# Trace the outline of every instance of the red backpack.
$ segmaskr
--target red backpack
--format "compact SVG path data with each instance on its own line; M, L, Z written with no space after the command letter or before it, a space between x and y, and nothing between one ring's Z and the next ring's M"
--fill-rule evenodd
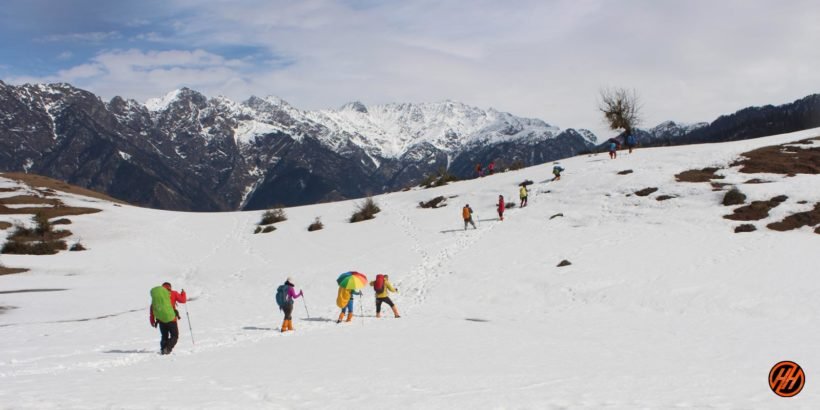
M383 292L385 287L385 283L384 276L383 274L378 274L376 277L374 284L374 289L377 294Z

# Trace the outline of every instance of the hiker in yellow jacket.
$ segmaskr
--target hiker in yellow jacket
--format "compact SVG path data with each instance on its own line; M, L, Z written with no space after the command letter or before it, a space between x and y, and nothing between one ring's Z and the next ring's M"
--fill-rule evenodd
M397 293L399 291L393 287L388 278L388 275L378 274L375 281L371 281L370 284L374 289L376 296L376 318L381 318L380 312L382 303L389 305L393 312L395 318L399 318L400 316L397 308L389 297L389 292Z
M523 183L520 188L520 197L521 203L520 207L524 208L527 204L528 195L528 191L525 184L524 186Z

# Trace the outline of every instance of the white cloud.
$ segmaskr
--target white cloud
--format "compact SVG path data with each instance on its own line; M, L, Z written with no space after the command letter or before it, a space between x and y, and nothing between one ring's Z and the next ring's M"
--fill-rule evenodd
M62 51L57 57L58 60L67 60L73 57L73 53L69 51Z
M109 32L96 32L74 33L60 34L50 35L38 38L37 41L42 42L68 42L99 43L110 40L120 39L122 36L118 31L111 31Z
M647 127L668 119L691 122L709 120L749 105L786 102L820 90L820 49L814 44L820 36L820 3L798 0L789 2L728 0L721 2L694 0L688 2L529 0L502 2L486 0L440 2L429 0L373 3L370 7L352 7L333 0L224 2L219 0L174 0L171 6L179 12L166 28L174 32L166 36L148 31L140 39L177 47L172 51L104 51L82 67L59 73L57 77L81 77L83 86L106 96L117 94L143 100L185 85L212 95L223 94L240 100L252 94L276 94L303 108L335 107L353 99L371 103L452 99L540 118L562 127L586 127L600 133L605 130L595 105L599 88L607 86L634 87L642 97ZM270 64L252 62L202 50L229 50L233 47L255 47L274 55Z

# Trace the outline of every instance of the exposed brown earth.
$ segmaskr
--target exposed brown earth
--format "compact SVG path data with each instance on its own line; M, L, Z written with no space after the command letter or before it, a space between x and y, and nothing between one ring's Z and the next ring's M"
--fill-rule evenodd
M725 177L714 174L720 169L713 167L709 167L698 170L691 170L685 171L675 175L677 182L691 182L695 183L704 182L708 182L714 179L722 179Z
M642 197L647 196L659 190L655 187L649 187L635 192L634 195Z
M796 229L805 226L814 226L820 224L820 202L818 202L812 210L793 214L788 216L780 222L771 223L767 225L767 228L778 231L786 231ZM815 231L817 234L820 229L820 225Z
M781 195L766 201L754 201L748 205L735 209L733 214L723 216L727 219L739 221L750 221L763 219L769 216L769 211L776 207L787 199L786 195Z
M12 226L12 224L8 222L2 221L0 221L0 230L4 230L7 229Z
M820 174L820 147L813 147L803 148L794 146L795 142L780 145L765 147L750 151L742 154L743 158L735 162L731 166L740 166L740 172L747 173L769 173L793 176L799 174ZM801 144L808 144L812 141L820 140L820 136L797 142Z

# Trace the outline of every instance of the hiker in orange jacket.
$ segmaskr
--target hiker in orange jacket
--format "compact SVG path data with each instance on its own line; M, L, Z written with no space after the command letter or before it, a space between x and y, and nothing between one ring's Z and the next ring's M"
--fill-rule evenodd
M468 223L473 226L474 229L477 229L475 224L473 221L472 217L473 211L467 203L462 210L462 214L464 221L464 229L467 230Z
M164 322L155 318L153 304L149 308L149 319L152 327L159 327L161 334L161 339L160 343L161 349L161 355L170 354L178 341L179 333L177 321L180 317L177 307L177 303L187 303L187 296L183 288L179 293L173 290L170 283L166 282L161 285L166 289L170 298L170 304L174 311L175 316L171 321Z

